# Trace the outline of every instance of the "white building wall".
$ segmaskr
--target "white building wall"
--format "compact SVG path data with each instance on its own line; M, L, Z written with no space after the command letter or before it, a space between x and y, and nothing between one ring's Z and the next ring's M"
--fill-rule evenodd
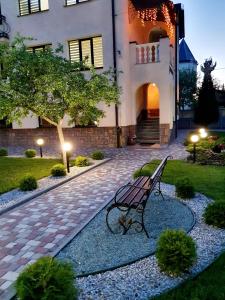
M2 12L6 17L11 29L10 37L14 37L18 32L23 36L28 36L36 39L29 42L28 46L34 46L46 44L52 44L53 47L57 47L60 42L64 48L64 56L69 58L68 41L70 40L102 35L103 39L104 69L102 70L107 70L113 66L113 46L112 31L111 0L93 0L85 2L72 6L64 7L64 0L49 0L49 11L41 12L25 16L19 16L18 0L1 0L2 6ZM174 43L168 39L161 39L160 44L160 63L154 63L142 65L136 65L136 49L135 43L130 44L132 41L140 43L148 43L148 37L153 24L149 24L144 29L139 19L129 24L128 15L128 0L116 0L115 14L117 45L117 65L119 73L118 82L122 90L119 108L119 126L136 125L136 93L138 88L145 83L156 83L159 89L160 95L160 123L172 126L174 115L174 95L172 95L171 87L174 86L174 80L169 72L170 56L170 43ZM99 126L106 127L115 127L115 109L114 105L109 107L101 103L100 108L104 110L106 114L104 118L100 121ZM30 116L22 121L22 128L34 128L38 127L38 119ZM159 22L162 28L166 28L165 23ZM19 125L14 123L12 128L20 128ZM68 126L66 119L64 125Z

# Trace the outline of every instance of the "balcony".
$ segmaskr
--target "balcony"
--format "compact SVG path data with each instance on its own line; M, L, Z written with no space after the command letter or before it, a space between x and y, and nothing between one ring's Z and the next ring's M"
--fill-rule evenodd
M158 43L150 43L146 44L136 45L136 64L141 64L156 63L160 62L160 53L159 51L160 45L159 41Z

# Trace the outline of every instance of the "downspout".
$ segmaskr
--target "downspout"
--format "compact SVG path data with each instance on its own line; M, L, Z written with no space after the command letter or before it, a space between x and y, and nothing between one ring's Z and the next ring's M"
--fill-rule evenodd
M115 14L115 0L113 0L111 1L112 11L112 26L113 44L113 64L115 80L116 85L118 83L117 70L117 59L116 48L117 50L116 43L116 33ZM119 148L121 147L120 142L120 138L121 130L119 126L119 117L118 106L119 105L115 104L115 120L116 130L117 144L117 148Z
M178 135L178 26L179 22L178 17L178 13L176 10L176 15L175 32L175 139L177 139Z

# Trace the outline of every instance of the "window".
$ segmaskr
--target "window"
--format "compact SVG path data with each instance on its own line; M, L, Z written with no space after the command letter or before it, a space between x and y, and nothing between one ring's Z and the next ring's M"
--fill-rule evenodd
M1 119L0 122L0 129L7 128L12 128L12 124L7 122L7 118L3 118L5 119Z
M19 8L20 14L21 16L30 14L42 11L45 11L49 9L49 5L48 0L19 0Z
M88 0L66 0L66 6L68 6L80 3L90 1Z
M27 51L31 53L36 53L40 51L43 51L49 47L51 47L51 45L49 44L45 45L41 45L39 46L29 47L27 49Z
M77 62L86 60L87 65L89 66L93 65L96 68L103 68L103 52L102 37L100 36L101 37L96 37L90 38L71 41L69 41L69 46L70 60L73 62Z

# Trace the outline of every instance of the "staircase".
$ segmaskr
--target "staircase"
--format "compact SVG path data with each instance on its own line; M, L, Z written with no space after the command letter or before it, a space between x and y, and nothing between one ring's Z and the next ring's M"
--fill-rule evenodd
M159 116L156 112L147 111L147 116L138 122L137 127L137 142L141 144L158 144L160 143Z

